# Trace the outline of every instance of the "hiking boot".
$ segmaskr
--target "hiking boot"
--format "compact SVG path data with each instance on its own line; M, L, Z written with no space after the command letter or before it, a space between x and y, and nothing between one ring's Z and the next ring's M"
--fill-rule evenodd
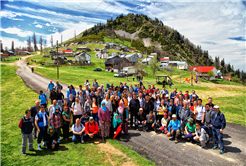
M42 150L41 146L38 146L38 150Z
M220 149L217 147L213 147L213 151L214 150Z
M42 146L47 147L46 142L43 142Z
M224 151L222 150L220 150L220 154L224 154Z

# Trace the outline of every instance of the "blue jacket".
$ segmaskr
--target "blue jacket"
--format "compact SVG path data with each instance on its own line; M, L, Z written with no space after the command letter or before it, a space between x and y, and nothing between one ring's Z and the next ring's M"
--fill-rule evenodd
M73 98L75 98L76 94L75 90L74 89L70 90L70 88L67 92L67 99L69 99L69 95L72 94L73 94Z
M169 132L171 132L171 127L173 131L175 131L179 129L180 129L180 122L177 118L176 121L171 120L169 124L169 125L168 129L169 127Z
M175 96L178 92L177 91L175 95L173 91L170 96L170 98L174 98Z
M214 112L211 119L212 126L215 128L224 130L224 129L226 126L226 121L224 115L224 114L219 111L220 112L216 113Z

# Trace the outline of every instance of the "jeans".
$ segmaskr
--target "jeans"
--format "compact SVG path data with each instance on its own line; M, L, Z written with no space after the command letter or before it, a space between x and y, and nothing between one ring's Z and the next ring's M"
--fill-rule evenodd
M138 129L140 124L143 126L143 129L146 129L146 124L142 123L138 124L138 121L136 121L135 124L136 129Z
M73 143L74 142L78 139L80 139L80 135L73 134L72 139ZM81 136L81 142L84 138L84 136L85 132L83 132Z
M58 107L59 105L61 109L62 107L62 100L58 100L57 103Z
M220 143L220 150L224 150L223 134L224 133L220 133L220 129L212 127L212 130L214 142L214 146L217 147L218 147L218 143Z
M33 140L32 133L28 134L22 134L22 153L25 154L26 152L26 150L27 138L29 142L28 145L28 149L31 150L33 149Z
M98 123L98 113L92 113L92 115L95 121Z
M146 127L143 127L146 131L151 128L152 128L152 123L148 123L144 126ZM157 129L157 123L155 123L153 128L155 132L156 131L157 131L156 127Z

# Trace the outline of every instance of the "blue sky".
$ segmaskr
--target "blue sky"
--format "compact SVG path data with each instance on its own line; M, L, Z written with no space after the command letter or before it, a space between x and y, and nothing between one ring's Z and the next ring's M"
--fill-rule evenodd
M245 10L246 5L245 1L182 1L178 0L170 1L111 1L73 1L46 1L1 1L1 39L4 46L11 47L11 41L15 41L15 46L26 46L26 40L35 32L38 38L41 36L46 39L49 47L50 45L50 36L53 35L54 40L61 40L61 33L63 36L63 40L73 37L75 30L77 34L97 23L106 23L106 20L112 17L114 18L121 13L125 14L130 13L142 13L154 19L155 17L163 21L164 24L179 31L183 35L196 45L201 45L203 50L208 50L211 57L219 56L220 59L225 58L226 63L230 63L234 65L234 69L240 68L242 70L246 71L245 64L246 60L245 55L245 43L246 39L245 34Z

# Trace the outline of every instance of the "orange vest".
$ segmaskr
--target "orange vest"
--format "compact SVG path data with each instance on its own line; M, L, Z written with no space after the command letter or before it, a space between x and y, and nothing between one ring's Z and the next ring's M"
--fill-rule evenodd
M97 106L97 105L92 104L93 111L91 112L94 113L98 113Z

